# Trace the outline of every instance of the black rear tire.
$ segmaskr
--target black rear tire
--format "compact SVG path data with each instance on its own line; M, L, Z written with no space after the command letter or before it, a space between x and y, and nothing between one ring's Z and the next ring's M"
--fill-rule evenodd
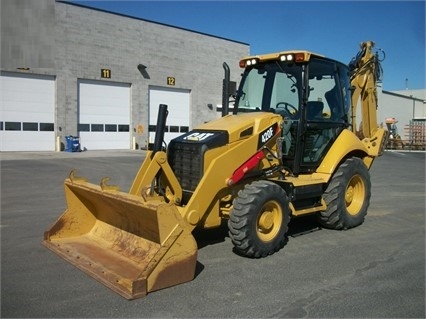
M290 211L288 197L284 190L278 185L269 181L256 181L245 186L234 200L228 223L229 234L234 246L236 252L243 256L255 258L265 257L281 249L285 244L287 239L286 235L290 218Z
M328 208L323 212L319 212L319 221L324 227L339 230L353 228L363 223L369 206L371 194L371 184L369 172L362 160L358 158L349 158L343 162L332 177L324 194L324 199Z

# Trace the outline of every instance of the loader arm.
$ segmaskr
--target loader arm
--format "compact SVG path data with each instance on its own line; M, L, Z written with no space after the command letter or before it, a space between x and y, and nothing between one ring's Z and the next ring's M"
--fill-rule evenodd
M134 180L130 189L129 194L137 196L142 196L146 200L154 200L167 201L173 204L180 205L182 198L182 188L167 160L167 154L163 151L162 147L165 131L166 121L168 113L168 106L164 104L159 105L155 139L152 151L149 151ZM165 190L160 194L159 189Z
M165 174L167 182L166 194L165 195L169 202L176 204L180 204L182 197L182 189L180 184L167 161L167 157L166 153L162 151L155 152L148 152L148 153L144 162L141 166L134 180L129 192L130 194L138 196L144 196L146 200L150 194L153 194L153 189L156 185L152 184L160 170ZM148 185L152 185L149 188Z

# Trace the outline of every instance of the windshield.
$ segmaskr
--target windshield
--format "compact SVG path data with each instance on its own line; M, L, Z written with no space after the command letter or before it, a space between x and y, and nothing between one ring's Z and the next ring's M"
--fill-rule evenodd
M240 88L237 94L235 109L237 113L244 112L249 112L262 111L278 113L293 117L298 114L299 102L301 95L299 88L303 86L298 84L302 78L301 66L292 63L288 64L276 61L272 63L262 63L252 68L245 71Z

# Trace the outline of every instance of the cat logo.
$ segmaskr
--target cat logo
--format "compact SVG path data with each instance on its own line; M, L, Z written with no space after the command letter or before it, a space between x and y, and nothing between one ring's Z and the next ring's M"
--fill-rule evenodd
M214 133L198 132L194 132L188 135L183 138L184 140L195 141L200 142L214 135Z

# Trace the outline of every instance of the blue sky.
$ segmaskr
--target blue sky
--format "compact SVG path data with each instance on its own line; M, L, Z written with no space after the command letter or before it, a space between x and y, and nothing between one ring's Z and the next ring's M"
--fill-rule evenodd
M357 53L361 41L374 40L377 47L385 51L386 58L382 65L384 72L382 89L390 91L409 89L425 89L425 1L419 1L269 1L106 1L71 1L82 5L162 23L250 44L251 55L293 49L304 49L316 52L346 63Z

